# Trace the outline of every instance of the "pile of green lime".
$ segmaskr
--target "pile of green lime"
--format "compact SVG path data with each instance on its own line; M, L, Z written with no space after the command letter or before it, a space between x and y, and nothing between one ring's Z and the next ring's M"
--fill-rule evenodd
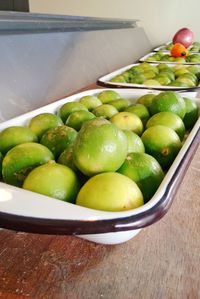
M157 94L148 93L133 101L121 97L117 90L100 90L96 95L87 95L74 102L67 102L60 107L56 113L44 113L37 115L30 119L26 126L12 126L0 131L0 177L3 182L64 201L80 205L89 208L107 211L122 211L137 208L150 200L160 186L166 172L172 164L184 142L186 134L194 125L198 117L198 105L189 98L183 98L180 94L168 91Z
M187 66L189 65L178 64L174 66L169 65L164 63L162 64L155 65L148 63L144 62L133 66L127 70L118 75L114 76L110 81L111 82L121 83L136 84L140 84L150 86L167 86L182 87L191 88L195 87L199 85L200 75L200 66L194 65ZM148 61L160 55L161 54L157 53L152 56L150 56ZM175 58L178 59L184 59L182 58Z

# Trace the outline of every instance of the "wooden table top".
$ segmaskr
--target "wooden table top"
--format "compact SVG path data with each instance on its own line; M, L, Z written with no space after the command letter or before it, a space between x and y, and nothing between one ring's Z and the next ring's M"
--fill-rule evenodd
M200 147L196 153L190 165L169 211L160 221L142 230L136 237L125 243L118 245L100 245L71 236L40 235L3 230L0 231L0 298L7 299L12 298L45 298L60 299L64 298L77 299L103 298L132 299L193 299L200 298L199 278L200 274L200 195Z

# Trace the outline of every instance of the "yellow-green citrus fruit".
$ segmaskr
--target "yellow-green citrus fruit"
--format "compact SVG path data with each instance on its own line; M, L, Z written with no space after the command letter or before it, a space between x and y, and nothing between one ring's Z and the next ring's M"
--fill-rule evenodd
M54 159L53 153L46 147L40 144L36 143L24 143L18 145L14 147L9 151L7 153L3 160L2 167L2 173L4 181L9 184L17 186L21 186L24 180L30 171L34 168L38 166L46 163L50 160Z
M65 123L69 115L73 112L83 110L88 111L88 110L85 105L79 102L68 102L64 104L63 104L58 111L58 114L61 118L63 122L64 123Z
M23 189L24 189L41 194L58 199L64 201L71 202L73 203L79 190L79 183L76 175L73 170L63 165L54 162L52 163L47 163L43 165L39 166L32 170L26 178L23 184Z
M110 120L111 122L116 125L119 129L124 130L130 130L134 132L139 135L141 135L143 131L143 125L141 120L137 115L130 112L125 111L115 114Z
M70 146L66 148L60 155L57 160L57 163L67 166L76 172L77 172L78 169L77 168L74 163L73 158L73 146Z
M110 211L115 212L128 210L136 208L142 206L144 202L142 194L136 183L127 177L121 174L114 172L109 172L96 175L89 179L82 187L79 192L76 200L76 204L89 208L106 211Z
M127 154L127 139L125 134L114 125L107 120L102 118L96 118L84 124L78 134L76 139L74 143L74 151L73 156L75 165L80 171L86 175L91 176L102 172L106 172L115 171L121 166L125 159Z
M123 131L125 134L127 138L128 144L128 153L137 152L143 152L141 153L145 152L144 144L143 143L141 139L137 134L132 131L128 130L123 130Z
M138 103L137 103L135 104L134 104L128 107L125 111L127 111L135 114L142 120L143 124L144 125L145 125L150 116L149 112L146 106L142 104Z
M54 128L52 128L45 132L42 136L40 143L50 149L56 159L66 148L71 146L74 142L78 134L76 130L70 127L64 125Z
M92 112L96 117L103 117L107 119L109 119L114 115L118 113L118 111L115 107L110 104L103 104L95 108Z
M96 96L92 95L87 95L85 96L84 96L79 100L81 104L82 104L90 111L97 107L101 105L102 103Z
M97 96L103 104L105 104L113 101L120 98L120 96L116 91L112 90L105 90L101 92L100 92Z
M166 91L160 93L154 97L151 104L149 108L152 115L157 113L160 112L167 112L167 111L175 113L183 119L184 116L186 111L185 104L184 100L180 94L170 91Z
M119 112L123 111L130 105L130 101L126 99L122 98L115 100L111 102L111 105L115 107Z
M174 130L170 128L165 126L158 125L146 129L141 137L145 147L145 152L153 156L159 163L163 169L166 169L171 165L179 151L181 147L181 143L180 139L178 135Z
M66 125L73 128L77 131L79 131L81 128L84 122L85 122L94 118L95 118L95 115L92 113L88 111L80 110L81 111L76 111L70 114L66 121Z
M0 178L2 178L2 166L3 156L1 152L0 153Z
M158 188L164 177L164 174L162 169L160 165L157 160L153 157L145 153L130 153L127 157L125 161L118 171L120 173L127 176L135 182L143 193L144 201L146 202L151 199L151 198L154 194Z
M142 104L148 108L149 108L152 102L153 97L154 99L155 94L146 94L142 96L137 99L137 103Z
M154 114L148 121L146 125L146 129L147 128L157 125L163 125L172 128L179 136L181 140L183 140L185 132L185 127L183 121L177 114L170 112L159 112L161 113Z
M49 129L63 125L63 123L60 117L54 114L50 113L41 113L32 118L29 123L29 127L37 136L40 141L41 136Z
M184 100L186 105L186 113L183 119L183 121L185 125L186 129L191 129L194 125L196 122L198 118L198 107L196 103L190 99L185 97L184 96Z
M17 126L12 126L10 127L9 127L0 132L0 150L2 154L6 154L10 149L19 144L29 142L37 142L38 140L37 136L32 130L27 127Z

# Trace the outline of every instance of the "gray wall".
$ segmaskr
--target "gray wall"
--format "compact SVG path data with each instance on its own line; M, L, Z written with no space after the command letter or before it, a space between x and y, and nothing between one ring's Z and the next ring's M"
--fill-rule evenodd
M151 50L151 45L143 29L138 27L127 29L101 30L81 32L72 32L12 34L0 34L0 55L1 59L0 68L0 120L6 120L61 98L74 92L90 84L95 82L97 78L124 65L132 63Z

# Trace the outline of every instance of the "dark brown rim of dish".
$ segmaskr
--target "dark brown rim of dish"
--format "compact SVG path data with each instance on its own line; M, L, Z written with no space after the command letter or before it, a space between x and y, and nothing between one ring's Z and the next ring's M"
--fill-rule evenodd
M0 212L0 227L13 230L26 232L48 234L70 235L93 234L134 230L153 224L166 214L172 203L178 187L183 178L190 163L196 151L200 141L200 128L199 128L192 140L185 154L182 158L171 179L166 187L164 194L157 203L157 204L148 210L132 216L125 217L106 220L97 220L93 221L85 220L66 220L46 219L30 217L27 217L16 215Z
M172 88L169 86L159 86L155 87L149 86L134 86L130 84L130 86L126 85L126 86L121 85L120 83L118 84L113 84L109 82L105 82L100 80L102 79L98 79L96 83L98 85L103 87L116 88L137 89L155 90L162 91L170 91L183 92L187 92L192 91L190 92L198 91L200 88L200 86L190 87L179 87Z

